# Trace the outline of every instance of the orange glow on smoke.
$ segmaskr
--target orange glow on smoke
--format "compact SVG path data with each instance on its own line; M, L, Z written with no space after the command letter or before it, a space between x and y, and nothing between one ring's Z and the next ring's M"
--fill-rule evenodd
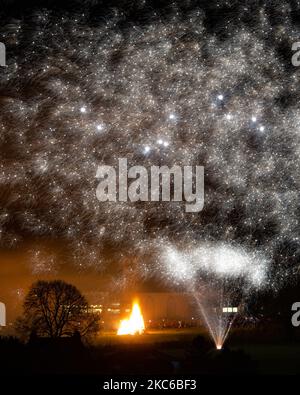
M134 302L132 308L131 314L129 318L130 319L125 319L120 322L120 325L118 330L117 335L130 335L141 334L144 332L145 328L144 320L141 311L139 304L136 302Z

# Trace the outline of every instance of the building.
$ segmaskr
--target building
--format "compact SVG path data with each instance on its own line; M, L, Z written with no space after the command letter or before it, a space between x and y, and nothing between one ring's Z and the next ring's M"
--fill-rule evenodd
M144 320L147 328L178 327L186 325L192 326L200 324L200 313L193 295L188 293L170 293L166 292L146 293L138 293L130 296L118 295L112 295L108 293L93 292L86 295L90 304L92 310L101 314L102 327L106 330L117 330L121 319L127 318L131 311L133 300L137 300L141 308Z
M158 321L162 320L175 321L179 320L188 322L193 320L200 315L192 294L184 293L139 293L137 296L146 322L151 321Z
M201 314L200 302L202 298L202 294L191 293L169 292L145 292L122 294L117 294L94 291L86 294L92 310L101 314L101 325L103 330L117 330L122 319L128 318L132 308L132 301L137 300L140 306L144 321L147 329L175 328L201 326L205 325L204 320ZM210 313L213 317L223 317L228 320L228 316L238 315L243 311L243 307L222 299L222 305L213 292L211 298L206 293L205 304L205 310Z

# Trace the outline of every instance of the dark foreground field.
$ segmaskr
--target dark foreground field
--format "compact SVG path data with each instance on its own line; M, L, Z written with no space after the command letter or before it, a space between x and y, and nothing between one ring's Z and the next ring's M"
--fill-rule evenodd
M274 342L272 342L272 338L265 335L259 335L256 339L254 334L241 331L237 331L237 333L233 332L226 342L223 348L233 351L241 351L251 358L256 367L255 372L259 374L300 374L300 340L289 340L275 337ZM164 354L180 361L187 359L189 355L199 352L208 353L214 353L214 344L207 336L206 332L198 329L187 329L183 330L169 330L153 331L141 336L116 336L111 333L103 333L101 337L97 340L98 345L113 349L119 346L126 348L132 346L132 347L141 348L153 345ZM197 336L200 335L207 343L203 346L199 345L199 350L197 350ZM216 351L216 355L221 352Z
M225 345L223 350L217 351L205 332L198 329L186 329L184 330L164 330L150 332L140 336L118 336L108 333L103 333L93 344L87 345L82 343L78 337L53 340L41 339L33 339L29 344L23 344L14 339L2 338L0 342L0 350L1 356L0 365L2 374L13 375L73 374L78 375L125 375L129 374L146 375L176 375L195 374L200 375L223 374L246 375L269 374L300 374L300 342L296 340L274 339L264 333L244 331L232 332Z

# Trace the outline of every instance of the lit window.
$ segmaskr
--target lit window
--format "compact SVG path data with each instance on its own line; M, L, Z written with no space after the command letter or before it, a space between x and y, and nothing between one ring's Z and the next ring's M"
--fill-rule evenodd
M223 307L222 311L224 312L222 313L237 313L238 311L238 307Z

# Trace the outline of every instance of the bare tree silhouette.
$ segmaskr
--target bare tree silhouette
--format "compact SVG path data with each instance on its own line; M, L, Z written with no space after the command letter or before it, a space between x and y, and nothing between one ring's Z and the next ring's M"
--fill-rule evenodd
M54 338L70 336L77 332L82 336L90 336L96 333L99 329L99 314L96 314L89 310L88 302L76 287L61 280L53 281L38 281L33 283L25 299L23 307L23 315L17 319L15 327L18 333L23 337L27 337L34 332L37 336Z

